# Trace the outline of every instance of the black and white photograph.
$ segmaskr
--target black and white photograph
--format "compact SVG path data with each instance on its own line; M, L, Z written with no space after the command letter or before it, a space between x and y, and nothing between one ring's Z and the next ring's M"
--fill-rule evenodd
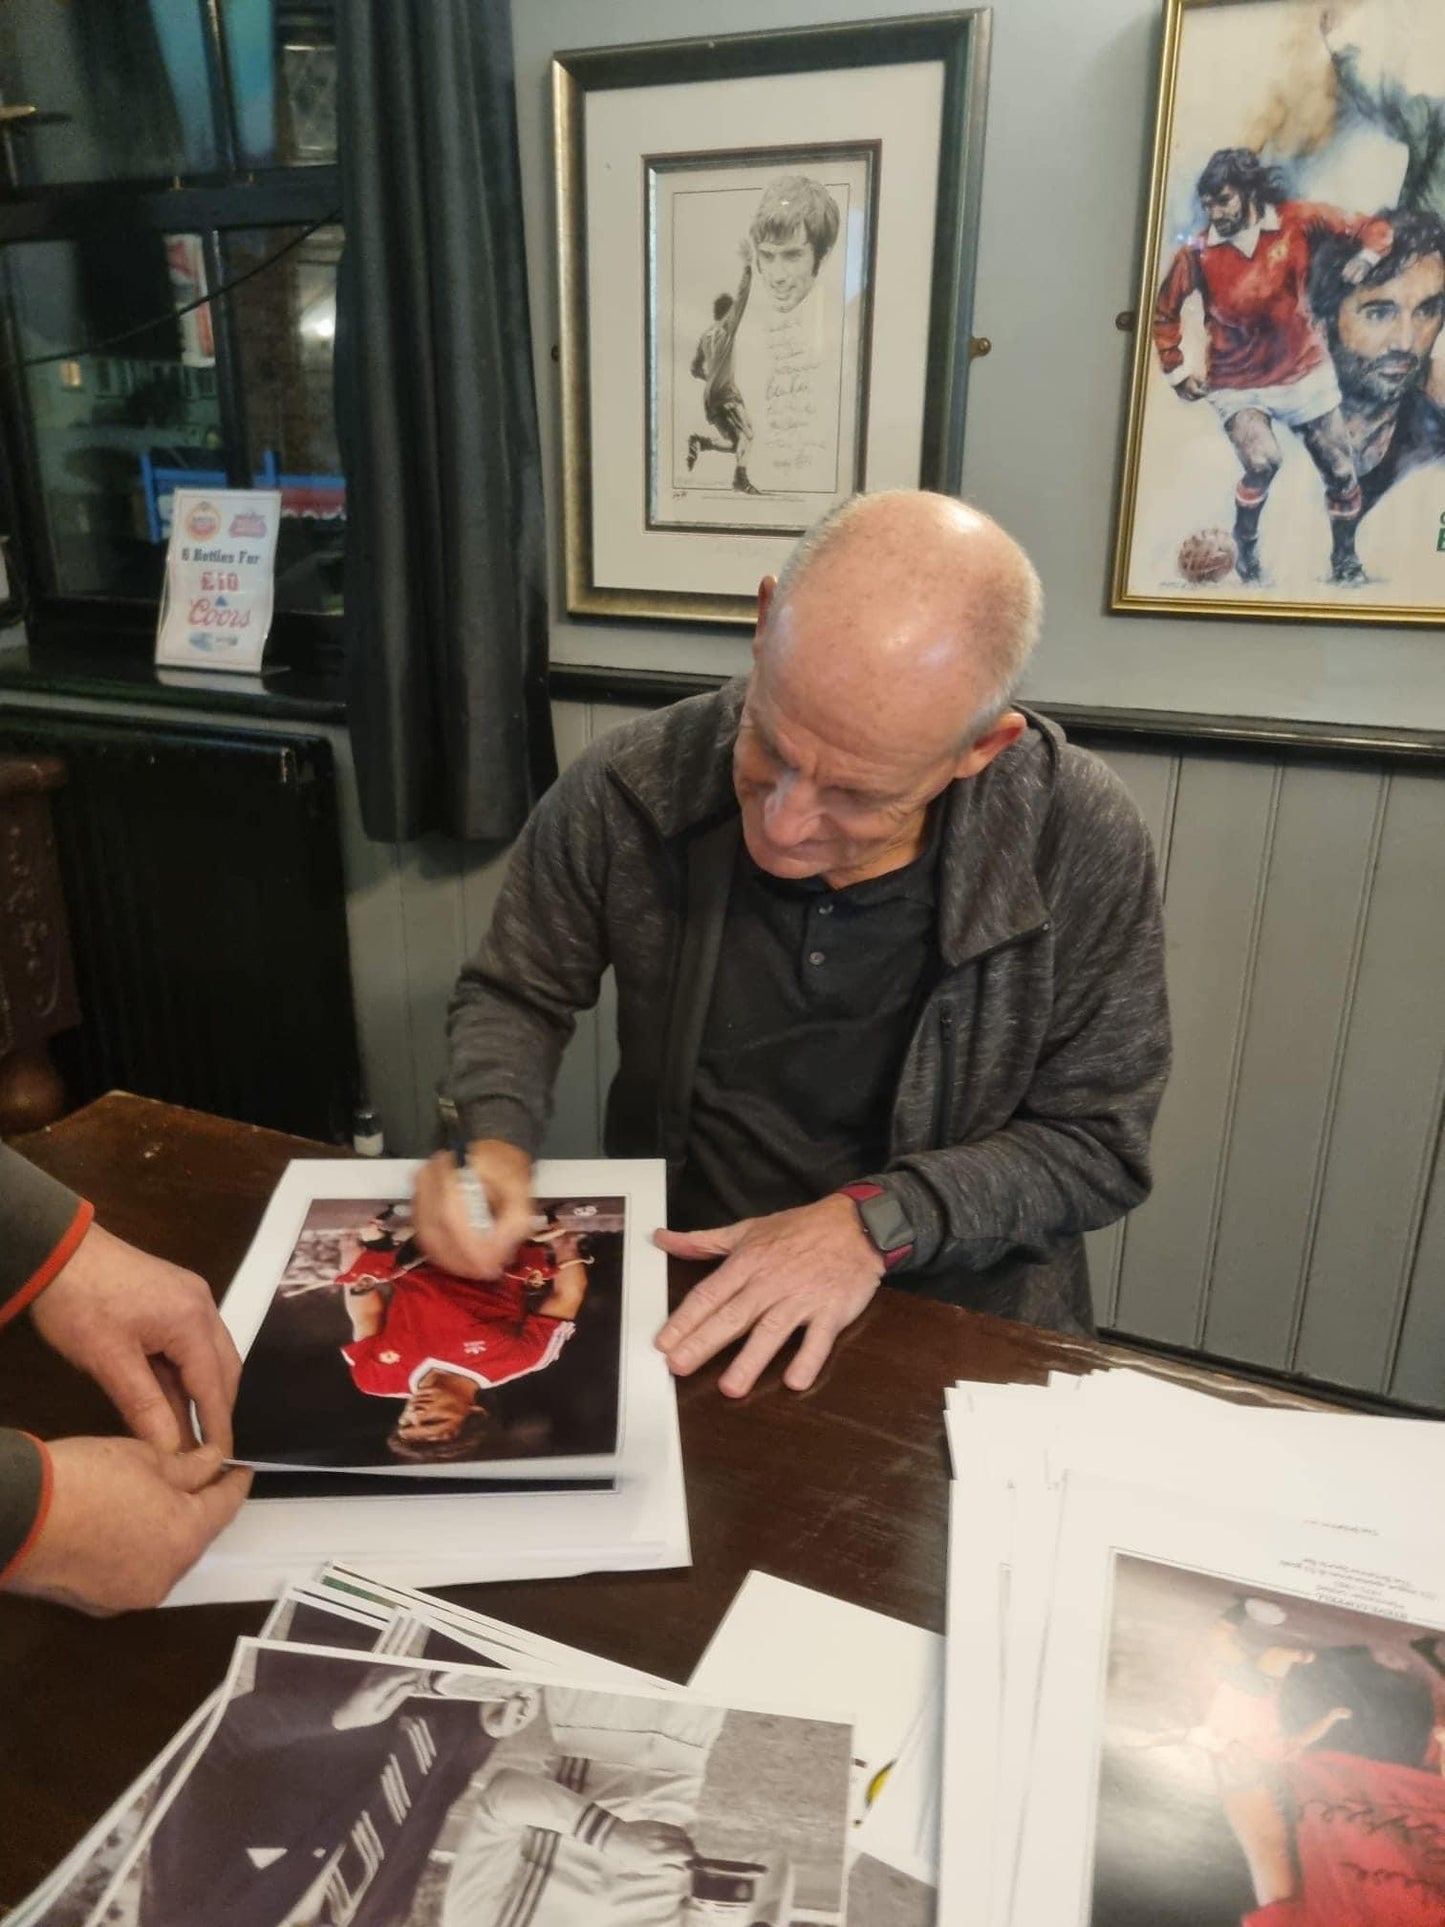
M865 402L872 299L872 259L880 148L872 145L647 158L649 393L648 471L650 526L798 533L862 485L866 448Z
M473 1666L440 1666L241 1641L221 1714L119 1876L103 1918L107 1927L281 1927L300 1920L326 1927L540 1927L655 1927L659 1922L836 1922L842 1902L850 1729L844 1724L534 1681Z
M1120 1553L1115 1559L1090 1927L1235 1927L1438 1927L1445 1911L1445 1637L1436 1629L1287 1593L1254 1590L1228 1577Z
M532 1233L496 1281L461 1278L432 1263L415 1242L409 1197L317 1198L310 1206L245 1360L235 1418L237 1458L257 1466L455 1474L482 1466L605 1457L618 1449L625 1201L616 1197L540 1200Z

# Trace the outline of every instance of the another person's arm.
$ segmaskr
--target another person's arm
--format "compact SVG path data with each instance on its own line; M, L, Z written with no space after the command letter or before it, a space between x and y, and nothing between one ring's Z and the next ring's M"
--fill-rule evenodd
M157 1603L240 1506L249 1484L248 1474L222 1472L239 1363L204 1282L115 1238L94 1224L91 1207L9 1149L0 1145L0 1325L27 1307L38 1330L62 1355L97 1379L138 1437L131 1439L70 1439L47 1446L23 1433L0 1430L0 1585L101 1612ZM202 1450L178 1450L194 1441L185 1402L195 1398L209 1442Z

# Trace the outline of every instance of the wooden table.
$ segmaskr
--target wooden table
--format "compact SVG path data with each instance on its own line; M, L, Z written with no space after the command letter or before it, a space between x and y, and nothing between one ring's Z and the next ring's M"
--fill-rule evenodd
M542 1633L679 1680L686 1679L746 1572L754 1566L940 1631L943 1625L947 1466L941 1415L944 1388L958 1378L1037 1382L1053 1367L1082 1372L1111 1358L1099 1348L885 1289L844 1338L812 1393L790 1394L775 1370L740 1404L720 1397L713 1367L680 1384L680 1410L695 1565L689 1570L457 1588L450 1595ZM27 1893L141 1769L222 1677L233 1640L260 1627L264 1606L197 1607L96 1622L36 1601L0 1596L0 1908ZM91 1199L107 1229L204 1275L220 1294L240 1261L274 1184L290 1158L336 1156L335 1149L114 1092L58 1125L19 1142L26 1155ZM103 1395L47 1352L26 1321L0 1335L0 1417L44 1436L118 1429ZM1172 1368L1195 1383L1244 1392L1231 1382Z

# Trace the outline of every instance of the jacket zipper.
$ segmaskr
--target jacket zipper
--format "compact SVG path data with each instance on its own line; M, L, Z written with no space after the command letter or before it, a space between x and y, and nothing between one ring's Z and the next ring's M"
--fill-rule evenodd
M940 1057L940 1074L936 1089L932 1133L933 1148L941 1148L945 1142L945 1133L953 1084L956 1050L953 1006L946 1002L939 1005Z

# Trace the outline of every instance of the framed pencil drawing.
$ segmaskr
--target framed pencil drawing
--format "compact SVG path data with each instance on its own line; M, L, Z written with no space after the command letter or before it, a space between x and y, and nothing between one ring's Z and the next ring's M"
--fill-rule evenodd
M1428 0L1167 0L1162 76L1112 588L1114 609L1342 622L1438 623L1445 592L1445 8Z
M960 480L988 14L976 11L916 19L560 54L553 65L559 228L566 599L571 614L747 623L760 577L777 569L796 537L859 488L920 485L956 490Z

